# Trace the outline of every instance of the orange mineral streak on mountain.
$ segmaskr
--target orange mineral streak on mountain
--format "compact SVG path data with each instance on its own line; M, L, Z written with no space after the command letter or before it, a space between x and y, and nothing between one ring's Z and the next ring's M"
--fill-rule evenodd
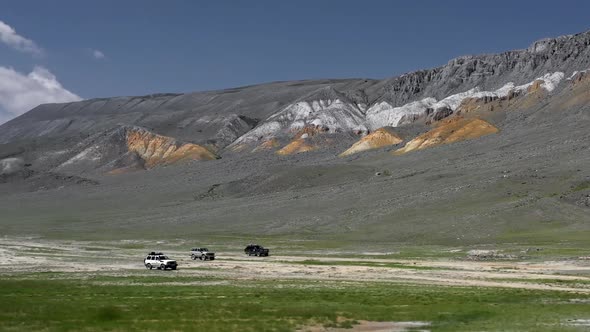
M183 144L170 137L158 135L145 130L128 130L126 134L126 141L128 150L137 153L145 162L145 168L151 168L158 165L166 165L188 160L210 160L217 159L216 155L207 149L197 144L187 143Z
M262 143L253 150L251 151L253 152L257 152L273 150L279 146L279 142L274 138L267 140Z
M278 151L276 153L280 155L289 155L306 152L316 150L317 148L316 146L310 145L304 138L300 138L294 140L290 143Z
M295 139L288 144L277 152L278 155L284 156L299 153L305 152L312 151L317 149L317 147L310 144L304 139L306 138L297 138L299 139Z
M320 146L312 145L309 141L312 137L328 132L327 128L319 126L314 126L310 125L302 128L296 132L292 141L287 145L275 153L282 155L288 155L306 152L316 150Z
M342 157L369 150L394 145L403 142L402 138L391 130L387 128L380 128L375 131L365 136L355 143L348 149L338 156Z
M402 148L395 151L394 154L398 155L412 151L419 150L444 144L448 144L460 141L472 139L487 135L496 133L500 130L486 121L479 119L468 119L456 118L440 123L439 126L417 137L408 143Z

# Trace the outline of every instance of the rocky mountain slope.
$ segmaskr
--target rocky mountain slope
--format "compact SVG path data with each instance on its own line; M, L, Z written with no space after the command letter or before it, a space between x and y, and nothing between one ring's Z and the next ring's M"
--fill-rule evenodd
M223 154L224 148L245 144L258 145L274 138L291 138L305 126L316 126L327 133L348 132L361 136L385 126L395 127L420 121L428 122L437 121L452 114L465 98L500 98L525 90L536 81L541 81L544 88L551 92L568 75L590 68L590 32L536 42L527 49L492 55L468 56L455 59L442 67L410 73L386 80L332 80L273 83L219 91L184 94L165 94L137 97L123 97L88 100L74 103L42 105L0 127L0 143L43 137L69 137L75 140L93 133L109 131L120 125L140 126L159 134L207 146L213 152Z
M124 220L127 226L145 222L155 228L159 220L168 220L177 226L195 223L212 233L219 226L249 235L252 227L265 234L287 234L294 232L316 236L351 233L358 237L374 235L403 238L448 240L458 231L448 232L449 227L460 227L471 241L504 237L511 230L544 227L584 231L589 228L590 176L587 172L590 112L590 32L535 42L527 49L490 55L468 56L455 59L441 67L410 73L384 80L361 79L278 82L218 91L85 100L75 103L42 105L0 127L0 194L4 199L0 205L13 222L31 219L27 213L43 213L54 223L54 199L73 199L78 205L67 212L79 220L88 219L77 208L102 209L92 220L118 228L109 218ZM18 200L32 207L25 212L8 205ZM125 200L130 192L142 192L138 201ZM486 222L491 225L487 237L477 230ZM140 212L142 204L161 207ZM435 229L441 233L425 235Z
M167 165L189 160L211 160L219 158L214 153L202 146L191 143L182 143L173 138L155 134L140 127L123 126L108 132L93 136L81 142L75 150L79 152L59 165L56 170L63 172L100 169L113 174L134 170L148 169L163 165Z

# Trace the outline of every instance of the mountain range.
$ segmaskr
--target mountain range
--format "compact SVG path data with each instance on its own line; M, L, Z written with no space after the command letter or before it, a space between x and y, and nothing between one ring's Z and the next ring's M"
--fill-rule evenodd
M8 233L57 235L70 232L83 234L108 229L124 234L162 228L177 236L196 233L289 236L308 238L451 243L462 242L511 241L532 234L542 241L558 235L573 240L590 230L590 37L589 32L537 41L525 49L493 54L459 57L438 68L422 70L386 79L336 79L277 82L216 91L93 99L63 104L43 104L0 126L0 163L1 227Z

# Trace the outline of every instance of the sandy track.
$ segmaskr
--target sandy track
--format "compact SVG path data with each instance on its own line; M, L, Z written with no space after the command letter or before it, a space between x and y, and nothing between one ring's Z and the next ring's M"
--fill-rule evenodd
M179 262L179 271L171 272L181 276L209 276L225 278L229 280L257 279L308 280L321 280L363 282L393 282L455 286L500 287L590 293L590 261L579 260L531 262L515 261L503 261L437 260L371 259L323 257L314 257L311 265L305 263L310 258L293 256L247 257L238 253L218 253L218 259L214 261L192 261L186 252L172 251L166 253ZM5 258L0 261L0 275L27 272L97 272L104 271L122 275L134 273L165 273L160 271L146 271L142 264L144 253L140 250L123 250L104 248L87 249L96 246L81 242L40 241L29 239L13 239L1 238L0 243L0 255Z

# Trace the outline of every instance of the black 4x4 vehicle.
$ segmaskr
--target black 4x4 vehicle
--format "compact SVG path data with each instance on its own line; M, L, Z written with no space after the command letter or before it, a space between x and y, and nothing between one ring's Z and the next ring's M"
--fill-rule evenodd
M259 245L255 244L249 244L244 250L245 254L249 256L269 256L269 249L267 249Z

